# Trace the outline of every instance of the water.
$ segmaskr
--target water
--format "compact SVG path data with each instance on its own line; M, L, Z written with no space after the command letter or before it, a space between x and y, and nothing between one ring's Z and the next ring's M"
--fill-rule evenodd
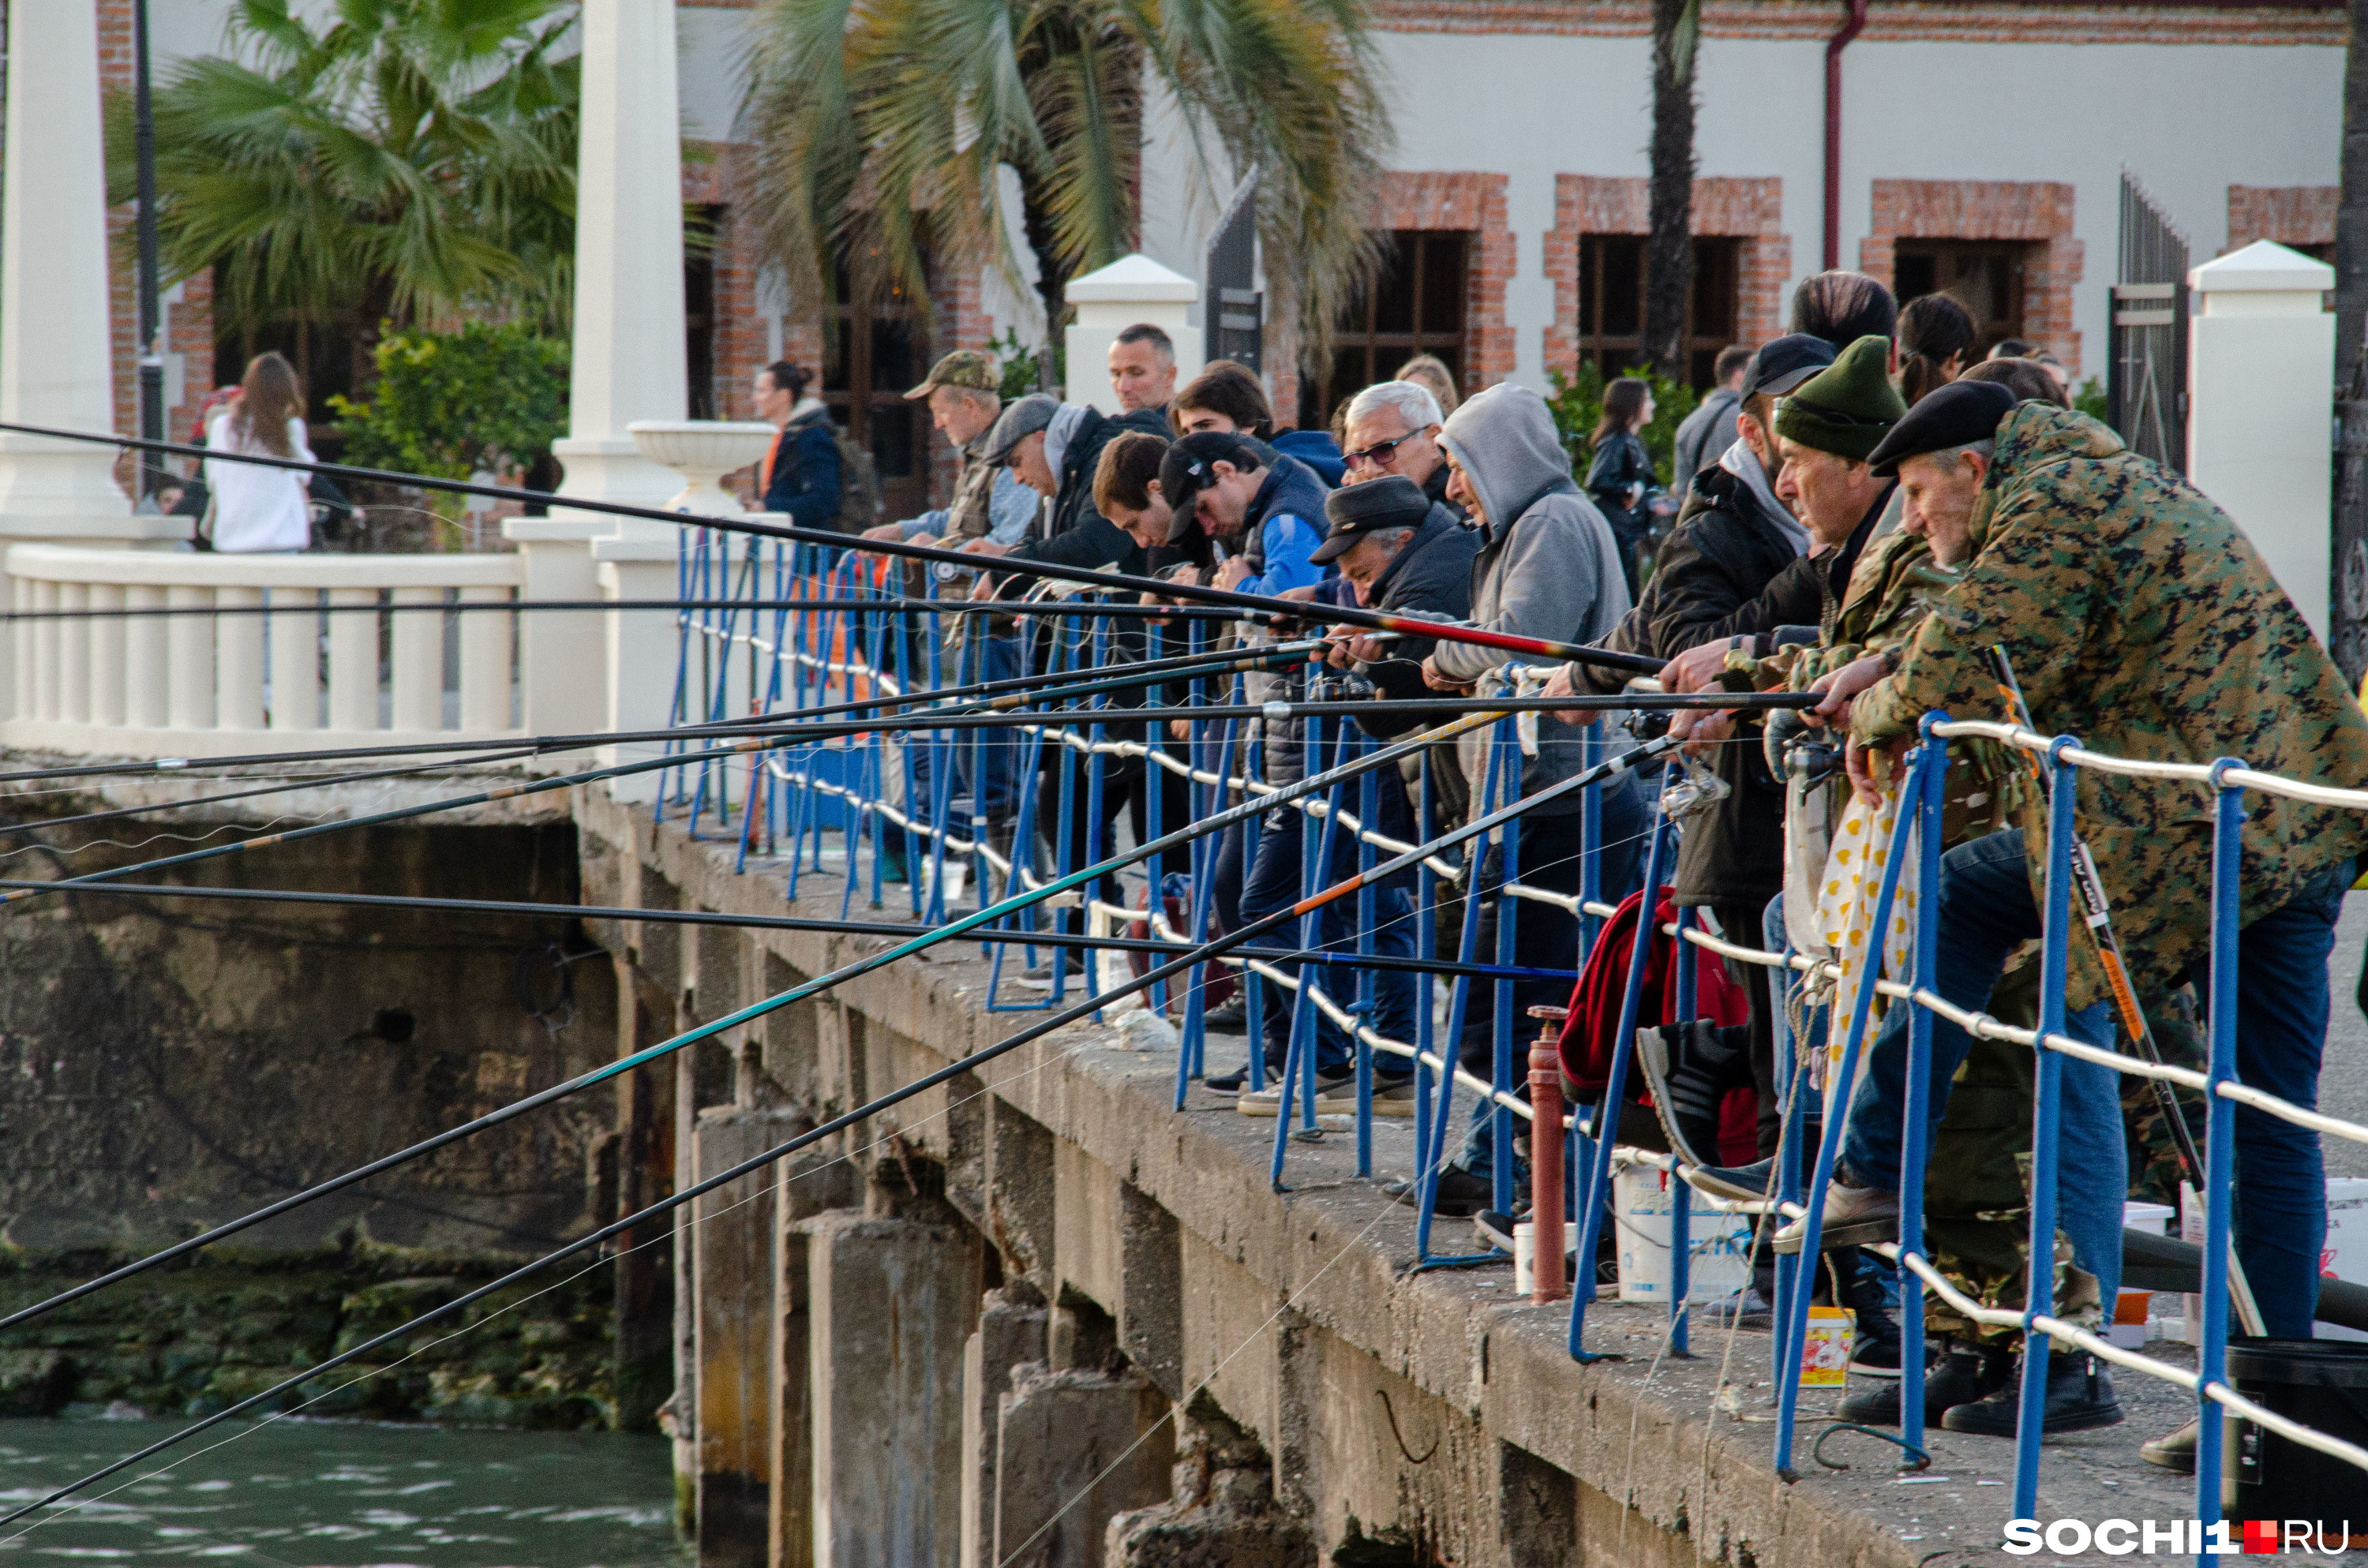
M227 1424L192 1441L189 1458L165 1454L93 1488L102 1500L0 1527L0 1551L51 1558L159 1561L227 1560L270 1568L683 1568L688 1561L672 1527L673 1486L669 1445L663 1437L609 1434L470 1430L411 1425L282 1421ZM179 1429L169 1422L0 1420L0 1499L14 1506Z

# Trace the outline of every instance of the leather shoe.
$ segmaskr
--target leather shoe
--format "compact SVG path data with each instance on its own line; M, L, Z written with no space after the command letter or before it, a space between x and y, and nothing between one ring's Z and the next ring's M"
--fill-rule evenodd
M1434 1216L1469 1219L1487 1208L1493 1200L1493 1182L1450 1165L1439 1174L1433 1210ZM1421 1184L1419 1179L1393 1184L1386 1189L1394 1201L1418 1209L1421 1202Z
M1925 1381L1924 1425L1934 1425L1950 1409L1976 1401L1993 1391L1996 1369L1993 1363L2005 1359L1949 1346L1935 1365L1928 1369ZM1902 1418L1901 1385L1896 1373L1873 1386L1858 1389L1846 1395L1834 1409L1837 1419L1865 1425L1899 1426Z

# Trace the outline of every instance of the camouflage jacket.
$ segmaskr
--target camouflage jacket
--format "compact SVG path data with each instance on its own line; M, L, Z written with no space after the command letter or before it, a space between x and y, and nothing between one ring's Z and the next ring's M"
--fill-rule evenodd
M1869 544L1856 562L1839 603L1828 600L1817 644L1788 647L1750 665L1751 684L1760 689L1806 690L1822 676L1849 665L1865 653L1904 644L1922 624L1934 600L1952 584L1954 575L1933 564L1929 545L1921 536L1896 530ZM2024 782L2027 772L2004 748L1984 741L1953 742L1944 802L1944 845L1950 846L2008 825L2024 824L2034 800ZM1838 778L1834 786L1833 820L1839 820L1848 782Z
M1853 731L1871 744L1910 735L1927 710L1997 720L2007 716L1983 653L1990 643L2004 645L2041 731L2074 735L2093 751L2151 761L2198 764L2228 756L2283 776L2352 788L2368 781L2368 725L2340 674L2240 529L2197 490L2132 452L2104 426L2073 412L2024 403L1999 426L1994 466L1972 519L1972 562L1907 643L1900 669L1862 693L1853 707ZM2213 795L2203 784L2078 770L2078 828L2094 854L2123 946L2175 973L2208 946ZM2241 916L2248 921L2287 903L2323 870L2368 846L2368 825L2355 813L2262 794L2249 799L2242 847ZM2074 965L2073 1007L2101 995L2094 960ZM2028 834L2034 898L2044 875L2044 831Z

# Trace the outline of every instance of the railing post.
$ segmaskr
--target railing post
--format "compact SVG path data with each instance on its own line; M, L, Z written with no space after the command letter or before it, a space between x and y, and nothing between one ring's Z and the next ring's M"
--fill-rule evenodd
M1668 1185L1670 1199L1669 1297L1670 1326L1669 1353L1679 1358L1689 1355L1690 1331L1687 1300L1691 1290L1691 1190L1673 1157ZM1698 949L1686 937L1696 926L1695 910L1690 906L1676 909L1674 941L1675 994L1674 1017L1668 1021L1683 1026L1697 1017L1696 993Z
M512 659L512 615L476 611L461 616L459 689L461 729L472 732L502 731L511 728ZM459 596L461 603L483 604L507 601L510 590L499 587L462 587Z
M1823 1120L1816 1161L1806 1191L1803 1242L1793 1288L1780 1314L1779 1347L1784 1358L1774 1369L1780 1394L1775 1445L1779 1474L1793 1479L1792 1453L1799 1388L1799 1347L1805 1343L1806 1318L1822 1235L1822 1208L1839 1150L1849 1099L1855 1079L1882 960L1882 934L1887 929L1902 868L1902 852L1914 812L1897 811L1862 963L1867 967L1857 987L1840 1055L1827 1081L1830 1101ZM1913 799L1922 775L1912 772L1901 790L1902 801ZM1828 1040L1836 1020L1827 1018ZM1927 762L1920 757L1912 767L1921 768Z
M1531 1147L1532 1304L1543 1305L1561 1299L1569 1292L1561 1264L1565 1254L1564 1170L1565 1116L1561 1089L1559 1040L1568 1009L1539 1005L1527 1010L1542 1026L1529 1056L1529 1081L1532 1111Z
M2023 1360L2017 1433L2014 1517L2033 1517L2052 1339L2032 1327L2036 1316L2054 1312L2053 1278L2056 1210L2057 1138L2061 1116L2062 1054L2044 1045L2045 1037L2064 1031L2068 954L2071 850L2076 835L2077 776L2061 754L2075 743L2070 736L2057 736L2049 746L2049 824L2042 926L2042 969L2038 1030L2042 1039L2036 1053L2030 1208L2030 1249L2026 1267Z
M135 616L125 622L126 722L136 728L161 729L168 723L168 692L172 668L168 649L170 619ZM126 606L134 611L161 609L166 606L168 588L159 584L132 585L127 590Z
M1912 1001L1899 1004L1912 1008L1906 1066L1899 1200L1901 1211L1898 1276L1901 1319L1901 1403L1903 1438L1910 1450L1920 1453L1924 1443L1924 1283L1907 1261L1921 1255L1929 1103L1928 1072L1933 1020L1931 1010ZM1927 762L1918 776L1922 785L1914 798L1918 851L1913 984L1921 989L1937 989L1938 913L1948 744L1933 729L1946 715L1928 714L1920 724Z
M65 619L58 622L56 669L58 687L57 718L70 723L88 723L91 716L89 623ZM69 582L59 585L56 608L70 613L90 608L90 589L86 584Z
M339 732L373 732L379 729L379 616L342 608L329 618L329 727ZM378 590L373 587L337 587L329 592L332 607L371 606L378 601Z
M2232 1195L2235 1178L2234 1103L2222 1093L2222 1085L2237 1081L2236 1025L2238 997L2239 881L2244 819L2243 788L2226 783L2226 772L2244 764L2225 757L2214 763L2214 810L2208 1014L2209 1088L2201 1300L2203 1317L2198 1352L2198 1431L2195 1459L2195 1515L2207 1535L2221 1518L2225 1418L2208 1391L2226 1384ZM2209 1546L2198 1558L2199 1568L2209 1563Z
M1582 1210L1577 1256L1577 1280L1568 1330L1567 1351L1576 1360L1588 1361L1600 1358L1583 1348L1586 1309L1595 1294L1595 1255L1611 1199L1611 1167L1619 1120L1657 906L1660 879L1672 827L1657 797L1655 804L1645 877L1608 1080L1591 1119L1592 1144L1589 1180L1579 1199Z
M264 680L263 589L240 585L219 588L214 598L220 616L217 622L218 727L227 730L260 730L265 723Z
M320 728L320 699L318 639L319 612L316 590L276 586L269 591L273 608L269 617L269 727L275 731L313 731Z
M84 629L88 640L89 676L88 716L93 726L120 728L126 717L125 661L126 620L120 616L95 616ZM95 611L120 611L126 607L126 591L120 584L98 583L89 588L89 607Z
M216 698L217 655L217 628L214 617L186 613L175 616L166 623L165 639L168 649L168 722L176 730L203 731L217 728ZM166 607L182 612L212 608L217 600L216 590L205 586L175 585L166 589Z

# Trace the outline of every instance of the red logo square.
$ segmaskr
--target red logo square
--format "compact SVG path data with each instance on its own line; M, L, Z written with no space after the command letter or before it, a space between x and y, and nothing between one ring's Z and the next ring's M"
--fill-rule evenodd
M2248 1520L2243 1525L2243 1554L2277 1555L2281 1551L2281 1534L2279 1522L2274 1520Z

